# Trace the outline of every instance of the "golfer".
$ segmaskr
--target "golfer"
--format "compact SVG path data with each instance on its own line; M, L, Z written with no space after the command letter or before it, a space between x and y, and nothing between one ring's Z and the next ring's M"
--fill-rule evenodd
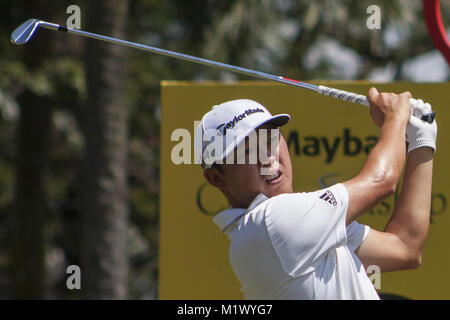
M432 111L430 105L419 100L414 108L410 108L411 93L380 93L373 87L368 93L371 117L380 130L378 141L369 154L360 172L353 178L318 191L298 193L293 190L291 162L287 143L278 129L289 121L289 115L283 114L272 116L266 108L257 102L245 99L229 101L213 107L202 119L195 136L196 155L203 167L206 180L223 193L230 203L230 208L215 216L214 221L230 239L229 259L246 299L380 299L365 270L373 264L383 272L417 268L421 265L423 248L427 235L430 217L433 159L436 148L437 125L420 120L421 116ZM394 193L404 168L404 180L396 207L384 230L378 231L355 221L368 212L384 199Z

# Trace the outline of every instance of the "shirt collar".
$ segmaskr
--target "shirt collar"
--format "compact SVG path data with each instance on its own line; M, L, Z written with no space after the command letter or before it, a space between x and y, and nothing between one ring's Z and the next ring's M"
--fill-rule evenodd
M247 209L241 208L234 208L230 207L230 208L225 210L218 214L212 220L218 225L221 230L225 232L228 226L229 226L234 222L244 215L252 210L256 207L263 202L269 198L261 193L251 202L251 203Z

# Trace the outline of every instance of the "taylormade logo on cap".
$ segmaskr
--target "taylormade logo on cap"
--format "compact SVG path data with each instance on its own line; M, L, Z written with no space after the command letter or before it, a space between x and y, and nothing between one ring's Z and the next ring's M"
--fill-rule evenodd
M218 129L223 135L227 135L226 134L227 129L234 128L237 122L241 121L243 119L247 116L260 112L264 113L265 111L260 108L255 108L257 109L249 109L245 110L245 112L239 115L234 117L233 120L232 120L227 123L223 123L219 125L216 129Z

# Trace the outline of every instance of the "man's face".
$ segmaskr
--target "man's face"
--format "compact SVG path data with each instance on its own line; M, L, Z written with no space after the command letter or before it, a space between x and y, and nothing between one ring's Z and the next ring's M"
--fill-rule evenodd
M221 183L219 187L224 193L233 207L247 208L259 193L272 197L284 193L293 193L292 180L292 167L287 144L279 129L273 125L263 125L256 132L258 142L255 147L254 139L252 144L251 139L246 139L244 149L243 145L239 146L232 155L233 159L232 164L229 163L230 158L227 158L224 164L220 165L220 170L214 169L220 177ZM245 150L245 162L242 158L238 159L243 154L239 150ZM278 130L275 134L271 129Z

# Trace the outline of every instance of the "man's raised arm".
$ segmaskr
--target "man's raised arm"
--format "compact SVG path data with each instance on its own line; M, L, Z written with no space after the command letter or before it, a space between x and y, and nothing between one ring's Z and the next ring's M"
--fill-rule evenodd
M409 101L411 94L407 92L401 94L385 93L379 93L375 88L371 88L368 95L371 107L370 113L375 124L381 128L379 138L377 143L370 153L359 174L355 177L342 183L347 187L349 198L349 203L346 220L347 225L354 221L363 214L368 212L382 200L388 196L394 193L399 179L404 167L406 150L405 145L406 127L410 117L410 105Z
M431 125L412 116L407 128L407 139L409 143L408 155L402 188L395 210L384 231L382 232L371 229L367 237L356 252L358 256L364 265L378 265L383 272L392 271L419 267L422 261L422 254L428 231L430 218L433 162L433 158L436 147L437 126L435 120ZM430 106L419 106L419 113L431 110Z

